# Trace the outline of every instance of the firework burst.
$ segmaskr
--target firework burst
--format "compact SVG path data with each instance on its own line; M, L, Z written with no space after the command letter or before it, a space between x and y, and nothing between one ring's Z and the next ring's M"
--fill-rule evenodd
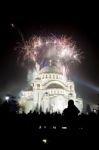
M65 67L65 70L69 70L69 65L72 63L76 62L80 62L80 58L81 54L77 48L75 42L72 41L72 39L64 36L60 37L51 36L47 37L41 37L33 36L33 37L28 40L29 41L23 41L25 42L21 44L23 45L18 46L18 48L20 51L20 58L18 59L22 58L24 63L24 65L27 61L29 65L31 63L36 70L38 71L46 64L48 64L45 62L49 62L49 64L57 65Z

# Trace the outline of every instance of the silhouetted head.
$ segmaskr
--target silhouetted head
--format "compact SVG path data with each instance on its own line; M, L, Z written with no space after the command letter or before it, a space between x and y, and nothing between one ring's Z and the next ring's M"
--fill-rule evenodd
M68 102L68 107L74 106L74 102L71 98Z

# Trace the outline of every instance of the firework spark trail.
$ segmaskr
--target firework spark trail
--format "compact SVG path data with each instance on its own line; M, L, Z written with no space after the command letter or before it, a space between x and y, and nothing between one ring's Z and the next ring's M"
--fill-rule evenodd
M80 62L80 53L76 46L76 45L71 39L64 36L60 37L51 36L47 37L41 37L33 36L33 37L29 39L30 40L24 42L23 45L19 46L18 49L20 49L20 57L24 59L22 60L25 62L27 61L33 63L34 66L38 71L40 68L43 60L44 63L44 59L51 60L52 62L56 62L57 65L61 64L61 65L65 66L65 69L68 70L70 64L74 62Z

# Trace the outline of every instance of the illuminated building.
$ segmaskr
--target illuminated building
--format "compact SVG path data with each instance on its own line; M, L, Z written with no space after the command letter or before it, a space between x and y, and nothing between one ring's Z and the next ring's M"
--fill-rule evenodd
M74 82L70 80L68 80L61 69L55 66L53 66L49 65L49 66L44 67L38 71L39 72L34 75L33 71L30 75L32 77L29 77L30 79L28 88L20 92L19 104L20 108L20 113L23 112L27 113L36 111L40 112L41 111L45 113L47 112L54 113L52 112L57 112L62 113L64 109L68 106L68 100L72 99L74 100L74 104L77 106L80 111L82 111L83 107L83 102L81 98L77 98L75 90Z

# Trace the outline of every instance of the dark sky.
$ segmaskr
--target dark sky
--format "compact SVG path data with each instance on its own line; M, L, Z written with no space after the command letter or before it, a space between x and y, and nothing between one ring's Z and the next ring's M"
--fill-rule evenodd
M26 83L26 73L27 73L26 69L21 67L20 65L16 63L18 54L14 49L17 42L21 42L21 39L16 29L11 28L10 24L13 23L16 25L17 29L19 29L27 40L31 35L36 34L47 35L53 33L57 35L64 34L72 37L74 41L76 41L78 48L83 52L83 56L82 63L78 65L73 65L71 75L73 80L75 81L76 89L81 96L88 101L98 102L98 95L97 97L99 82L99 43L98 39L99 35L99 25L98 21L99 17L99 12L98 5L94 3L82 3L80 0L80 3L72 3L68 4L59 3L56 5L52 3L47 3L46 5L36 4L30 4L26 3L26 4L15 3L11 4L1 5L0 16L0 93L9 93L16 94Z

